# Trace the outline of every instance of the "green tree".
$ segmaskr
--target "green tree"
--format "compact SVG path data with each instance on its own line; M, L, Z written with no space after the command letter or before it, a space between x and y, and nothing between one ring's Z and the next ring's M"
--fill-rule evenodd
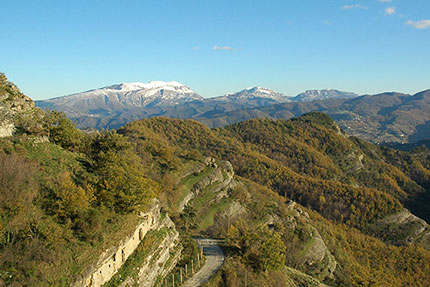
M82 144L83 136L82 132L78 129L76 127L70 119L68 119L64 113L55 111L51 111L46 114L45 120L45 125L49 133L49 137L50 141L59 145L68 150L73 151L77 151Z
M246 263L254 268L258 272L260 271L277 270L281 268L285 265L286 255L286 247L283 241L280 233L268 229L265 225L260 227L256 230L251 230L245 221L240 221L229 228L227 236L227 242L233 247L237 249Z
M259 256L260 254L258 263L260 269L265 271L270 270L277 270L281 268L285 265L286 255L286 248L282 240L280 233L273 231L271 231L265 226L259 229L258 235L260 241Z
M96 136L91 146L90 154L92 158L92 168L94 173L97 177L95 185L97 186L96 196L99 203L112 208L119 212L131 212L143 207L149 202L149 199L155 197L157 186L154 181L146 177L146 168L143 164L141 158L136 155L132 145L122 135L118 134L114 131L103 131Z
M64 219L68 218L73 219L85 212L89 209L92 202L94 200L92 188L89 186L85 189L75 184L72 179L70 173L66 172L58 175L55 179L51 179L46 183L49 189L50 199L46 204L48 205L51 212L60 218Z

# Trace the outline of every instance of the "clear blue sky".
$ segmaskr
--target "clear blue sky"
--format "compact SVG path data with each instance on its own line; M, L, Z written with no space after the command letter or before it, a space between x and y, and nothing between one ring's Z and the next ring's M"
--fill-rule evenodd
M172 0L144 1L75 0L71 1L19 0L0 0L0 69L28 95L36 100L64 95L121 82L164 80L175 80L189 86L206 98L236 91L251 86L261 86L274 89L291 96L308 89L334 88L361 93L374 93L393 90L411 93L430 88L430 0L328 0L236 1L229 0L203 1Z

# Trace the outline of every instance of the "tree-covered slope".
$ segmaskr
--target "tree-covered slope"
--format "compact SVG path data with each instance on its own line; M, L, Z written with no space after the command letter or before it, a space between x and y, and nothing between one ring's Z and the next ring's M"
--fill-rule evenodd
M398 152L365 143L355 138L348 138L331 119L322 114L310 114L292 121L262 119L243 122L221 129L211 130L202 125L192 121L157 118L135 122L127 125L118 131L132 137L143 135L156 138L187 150L193 149L210 155L228 160L232 163L237 174L267 186L286 196L312 207L328 217L343 222L348 222L355 226L360 226L373 221L400 208L400 202L407 204L416 196L427 193L428 171L414 154ZM420 202L415 205L407 205L413 209L421 209ZM406 157L409 162L405 163L402 157Z
M428 286L430 270L430 226L409 211L429 222L430 151L423 147L407 152L381 147L347 135L330 117L321 113L310 113L291 120L255 119L212 130L197 121L162 118L145 119L130 123L115 131L82 133L62 113L34 110L39 117L12 116L14 127L12 135L0 139L0 286L69 286L74 278L92 266L107 248L122 240L135 226L140 212L145 210L152 198L157 197L161 203L163 214L168 213L179 231L183 250L177 271L198 252L190 236L210 236L222 239L227 259L223 267L206 286L262 286L364 286ZM140 248L129 266L145 261L145 245ZM108 284L121 284L118 278Z
M381 143L390 142L402 143L413 142L429 138L430 106L430 89L413 95L397 93L385 93L374 95L369 95L348 99L332 99L300 103L292 103L276 104L268 107L231 111L222 111L206 116L197 116L194 118L212 127L219 127L254 118L290 119L312 111L324 112L332 117L349 135L353 135L369 141Z
M276 217L275 231L283 236L283 242L290 257L286 264L313 276L312 278L296 277L296 283L318 284L318 279L334 286L372 286L376 285L407 286L414 283L416 276L427 282L427 276L420 266L427 266L423 257L417 265L409 263L409 258L428 256L427 241L415 245L413 235L416 229L411 229L402 242L395 238L401 234L379 228L381 220L392 214L400 214L405 206L428 220L427 200L418 200L428 195L429 151L425 150L410 153L393 150L368 143L353 137L349 138L328 116L318 113L312 113L290 121L262 119L243 122L221 129L210 129L195 121L155 118L131 123L118 130L133 142L143 141L163 146L174 154L185 154L192 157L203 154L230 161L236 174L252 181L253 185L247 184L245 190L230 193L230 200L241 202L248 214L244 222L233 223L232 217L219 216L240 230L243 238L234 237L234 233L222 233L223 228L210 228L209 232L221 232L214 235L228 238L233 237L227 247L229 259L219 274L207 286L242 286L245 280L263 287L276 277L289 287L287 271L275 268L268 273L261 273L254 264L253 256L263 256L245 246L257 246L264 242L254 242L248 232L261 232L256 230L268 215ZM290 223L282 227L281 220L290 220L286 213L276 209L285 206L282 198L292 199L313 210L311 214L312 226L316 227L339 265L332 277L321 277L328 265L321 262L314 269L303 263L308 235L303 229L291 229ZM283 197L273 197L273 193L255 186L259 185L266 186ZM407 271L403 270L401 276L395 275L402 264L409 264ZM214 223L225 227L222 220ZM260 197L255 195L256 190L260 190ZM400 247L390 246L393 241ZM410 274L411 269L418 273ZM386 225L389 229L395 225Z

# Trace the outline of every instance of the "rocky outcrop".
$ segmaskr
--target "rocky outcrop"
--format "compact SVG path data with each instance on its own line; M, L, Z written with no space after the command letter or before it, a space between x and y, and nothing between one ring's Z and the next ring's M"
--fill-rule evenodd
M163 222L160 226L167 229L161 243L152 247L145 259L144 263L138 268L137 275L128 278L119 285L125 287L131 286L150 287L154 286L158 278L165 278L175 266L180 259L182 248L179 242L179 233L176 231L175 226L168 216L166 216Z
M286 286L291 287L305 287L303 286L310 287L328 287L328 286L322 283L317 279L302 272L296 269L291 268L289 267L285 267L284 270L289 279L287 282L288 282Z
M234 174L233 168L230 162L226 161L222 161L217 165L214 159L211 159L208 164L216 169L213 172L203 178L193 186L192 191L193 193L198 194L204 189L209 186L217 182L220 182L211 190L215 193L228 186L231 182L233 178Z
M8 137L12 136L15 129L15 125L11 122L8 120L2 120L4 121L0 122L0 138L4 137ZM1 113L1 109L0 111Z
M375 236L379 237L388 243L396 245L405 245L413 243L420 244L430 250L430 227L427 222L409 212L409 211L405 209L396 214L385 217L371 227L371 231Z
M228 207L215 215L214 220L214 224L209 229L209 233L214 234L216 234L215 235L220 233L220 228L223 228L228 229L229 226L234 222L240 219L240 218L244 218L248 216L248 212L244 206L239 203L241 202L235 201L234 201L230 203Z
M35 107L33 100L21 93L17 86L7 81L7 80L0 82L0 138L5 137L9 137L13 135L17 127L25 121L27 123L39 115L41 111Z
M135 228L133 233L125 238L115 246L110 248L101 254L98 261L83 274L79 275L73 282L71 286L76 287L91 287L102 286L111 279L113 275L117 272L126 261L129 256L133 253L149 231L164 228L169 229L169 236L156 248L161 254L156 261L156 269L153 264L148 264L141 267L140 273L155 279L161 272L168 272L171 267L165 264L170 258L170 252L179 245L178 239L179 235L173 223L167 215L162 216L160 212L161 207L157 199L154 201L150 209L146 212L139 215L140 219L140 223ZM173 263L176 263L175 260L169 260ZM141 286L153 286L151 285L138 285ZM149 261L153 258L147 257ZM175 257L180 256L176 253Z
M303 262L309 266L313 266L315 264L325 264L321 270L322 270L319 275L323 278L327 277L332 277L335 270L337 266L337 263L334 257L328 249L318 231L312 226L310 233L311 238L308 242L307 247L304 251Z
M179 207L179 211L183 211L183 210L190 200L191 200L202 191L207 188L211 187L212 188L211 192L216 193L222 190L227 188L233 181L234 173L233 168L230 162L226 161L222 161L217 163L215 159L210 157L206 157L204 161L205 166L213 168L215 169L207 175L202 178L196 183L192 187L190 193L186 195L184 199L180 202Z
M290 211L291 216L288 218L291 230L295 230L299 224L303 224L306 227L301 229L302 231L307 233L306 238L308 238L307 242L303 242L303 246L301 252L301 257L299 264L305 266L306 269L311 269L313 273L317 273L319 278L333 277L333 275L336 269L337 265L335 258L328 249L323 239L316 228L311 225L309 214L300 207L293 201L287 202L287 207Z

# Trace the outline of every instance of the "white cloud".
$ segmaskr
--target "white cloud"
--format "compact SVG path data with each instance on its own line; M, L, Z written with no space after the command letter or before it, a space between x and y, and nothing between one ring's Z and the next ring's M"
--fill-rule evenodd
M200 50L200 47L199 46L195 46L194 45L193 50L198 51L196 50Z
M378 0L378 2L385 3L390 3L393 1L391 0Z
M385 11L385 15L394 15L396 12L396 7L388 7L383 11Z
M217 51L231 51L235 49L229 46L220 46L214 45L212 48L212 50Z
M346 5L342 7L342 10L360 9L363 9L364 10L369 8L366 6L364 6L360 4L354 4L352 5Z
M424 20L414 21L410 20L405 23L410 26L411 26L416 29L429 29L430 27L430 20Z

